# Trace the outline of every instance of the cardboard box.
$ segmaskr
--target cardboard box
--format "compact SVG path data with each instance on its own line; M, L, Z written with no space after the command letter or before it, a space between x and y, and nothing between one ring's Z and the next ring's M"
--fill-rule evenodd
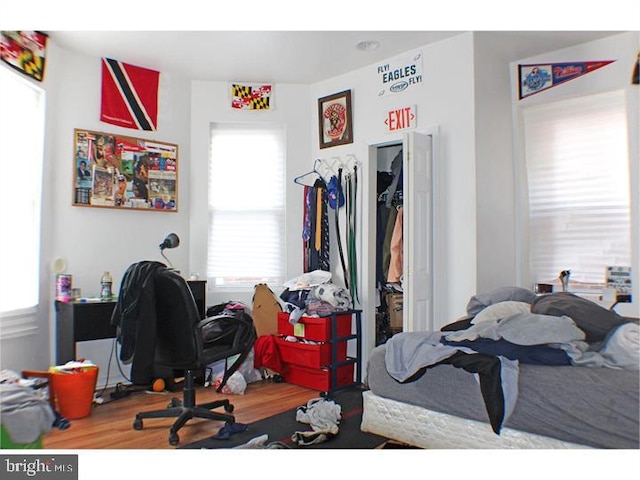
M390 327L393 329L402 329L403 325L403 293L389 293L386 297L388 307L388 311L390 319Z
M281 338L276 338L276 345L282 362L310 368L320 368L331 364L331 344L327 343L317 344L308 344L304 343L287 341ZM336 361L338 362L346 360L347 341L336 343Z
M285 363L282 374L286 382L323 392L327 392L338 387L354 384L354 365L352 364L342 366L337 368L337 384L330 389L331 373L330 369L313 369Z
M285 336L294 336L320 342L326 342L331 340L331 317L310 317L302 316L294 326L289 321L289 313L281 312L278 315L277 334ZM338 338L351 335L352 329L352 314L338 314L336 317Z

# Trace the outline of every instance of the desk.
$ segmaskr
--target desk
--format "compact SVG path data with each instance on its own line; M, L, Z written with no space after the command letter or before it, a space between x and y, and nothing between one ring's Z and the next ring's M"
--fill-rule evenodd
M55 300L56 324L56 365L61 365L76 358L76 342L113 338L116 336L116 327L111 325L111 317L116 304L115 300L107 301L87 302L73 301L67 302ZM202 319L206 316L206 280L187 281L199 311Z

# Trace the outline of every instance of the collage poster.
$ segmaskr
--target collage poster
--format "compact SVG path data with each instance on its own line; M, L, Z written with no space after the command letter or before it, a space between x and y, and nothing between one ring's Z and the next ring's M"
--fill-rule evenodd
M171 211L177 212L177 179L178 145L98 132L76 129L74 133L74 195L73 204L77 206L91 206Z

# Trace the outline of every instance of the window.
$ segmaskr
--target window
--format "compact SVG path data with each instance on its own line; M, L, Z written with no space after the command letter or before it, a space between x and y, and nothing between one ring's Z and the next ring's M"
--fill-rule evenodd
M40 220L44 133L44 91L7 68L0 67L0 144L0 190L4 199L0 204L1 223L3 233L0 238L0 312L3 316L10 312L14 316L25 310L37 306L39 297L40 259Z
M526 165L529 199L529 265L534 281L549 282L557 278L560 271L570 269L572 285L599 288L604 282L606 265L631 266L630 225L630 190L626 111L624 92L618 91L594 95L527 108L523 111Z
M281 285L284 278L285 190L284 180L285 156L284 150L285 136L283 127L269 124L213 124L211 131L209 186L209 224L207 277L215 288L253 288L258 283Z

